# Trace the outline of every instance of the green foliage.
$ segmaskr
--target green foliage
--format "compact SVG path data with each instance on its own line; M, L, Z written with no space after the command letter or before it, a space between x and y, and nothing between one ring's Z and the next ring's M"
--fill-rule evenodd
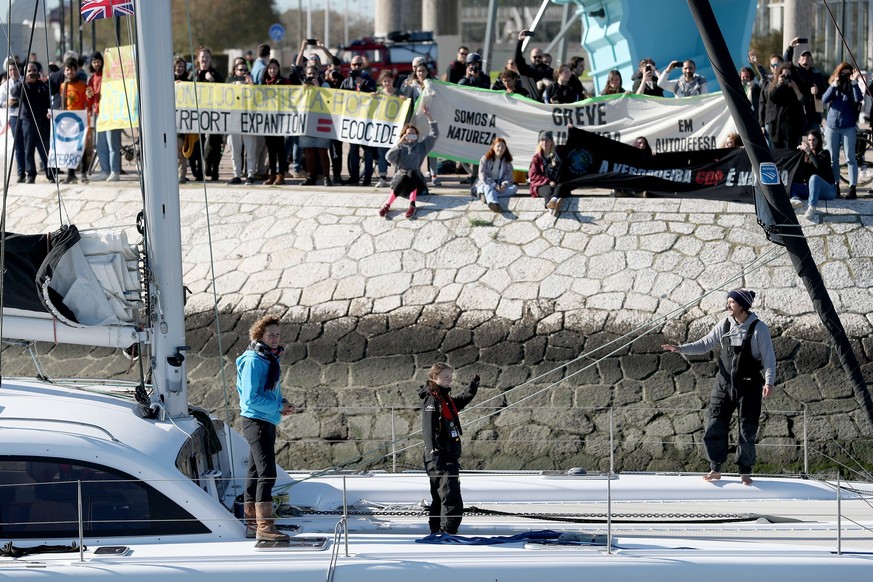
M770 54L782 55L784 50L782 46L783 38L783 32L780 30L775 30L763 35L753 35L750 44L750 49L756 51L758 58L758 63L768 69Z
M493 221L489 221L482 219L473 217L469 217L468 219L471 226L474 227L490 227L494 225Z
M200 46L208 46L215 52L221 51L231 48L244 48L254 50L259 43L270 41L268 34L269 26L279 21L279 15L272 0L237 0L217 3L213 0L172 0L174 50L190 59L193 50Z

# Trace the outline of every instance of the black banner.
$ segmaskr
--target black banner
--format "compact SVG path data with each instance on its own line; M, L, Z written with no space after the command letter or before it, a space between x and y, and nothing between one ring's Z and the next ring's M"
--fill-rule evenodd
M670 152L652 155L635 147L577 128L569 128L568 142L558 150L563 162L563 186L570 189L583 188L607 188L629 191L643 191L660 196L710 199L752 203L757 177L744 148ZM794 149L773 152L783 184L788 184L802 157L802 153Z

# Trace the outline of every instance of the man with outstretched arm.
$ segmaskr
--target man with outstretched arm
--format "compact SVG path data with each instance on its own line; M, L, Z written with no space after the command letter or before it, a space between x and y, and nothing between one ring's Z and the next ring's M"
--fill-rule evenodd
M742 483L752 485L751 472L756 460L755 446L761 410L762 397L767 398L772 394L776 378L776 358L769 329L750 309L755 297L754 290L736 289L728 293L726 304L727 316L712 328L706 336L694 342L680 345L662 344L664 350L687 355L701 355L714 350L719 350L718 374L712 390L704 439L704 444L711 471L703 478L709 482L721 479L721 466L727 460L730 422L735 409L739 415L739 434L736 456Z

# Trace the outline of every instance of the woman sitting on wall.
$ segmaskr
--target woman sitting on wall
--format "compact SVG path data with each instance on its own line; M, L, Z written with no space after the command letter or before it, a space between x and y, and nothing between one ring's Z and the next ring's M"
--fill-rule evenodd
M565 193L558 185L561 167L561 160L556 151L553 133L547 130L540 132L535 153L531 161L529 169L530 196L544 198L546 208L550 210L553 216L557 216L560 211Z
M489 149L479 162L478 179L474 188L475 192L488 207L495 212L501 212L502 208L499 199L511 197L517 193L518 188L513 182L512 156L505 141L502 137L495 137Z

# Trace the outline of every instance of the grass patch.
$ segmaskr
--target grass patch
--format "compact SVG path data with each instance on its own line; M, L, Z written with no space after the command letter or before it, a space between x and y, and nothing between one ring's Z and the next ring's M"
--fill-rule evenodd
M471 226L474 227L490 227L494 226L494 222L478 218L473 217L469 217L468 219Z

